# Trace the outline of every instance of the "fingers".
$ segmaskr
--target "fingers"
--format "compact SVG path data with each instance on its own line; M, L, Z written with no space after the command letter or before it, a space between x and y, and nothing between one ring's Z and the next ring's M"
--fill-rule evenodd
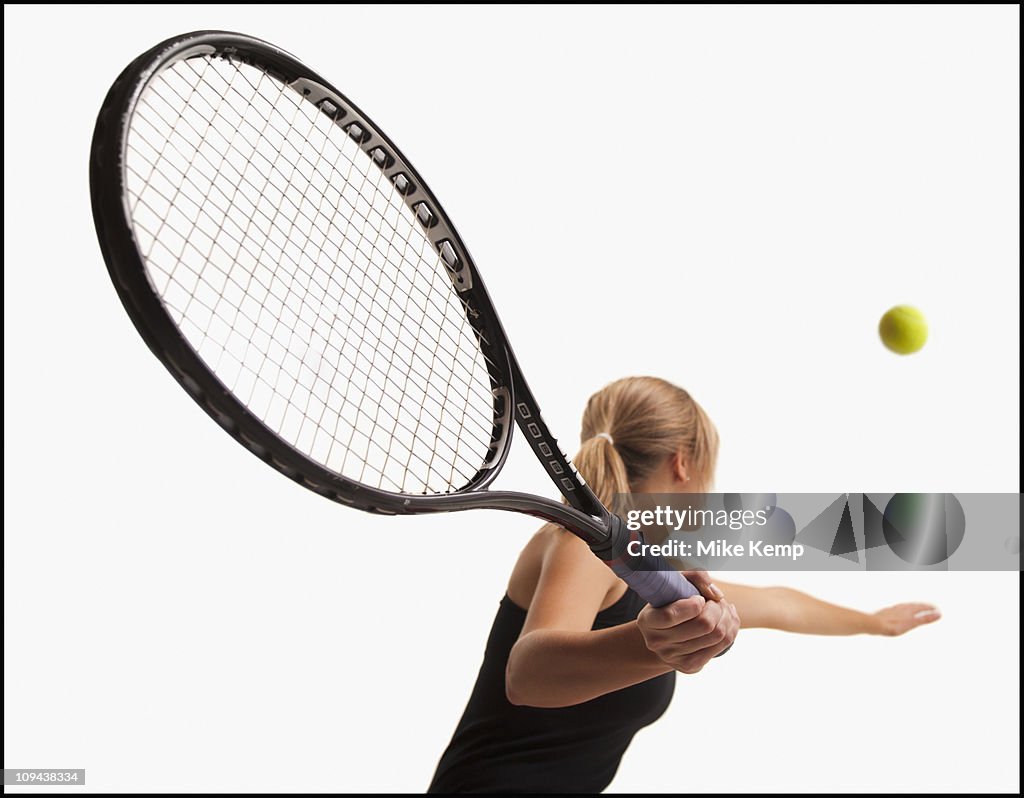
M712 659L727 651L733 643L739 626L739 619L734 607L726 603L721 604L709 605L704 614L709 614L722 607L718 622L713 630L702 636L680 645L672 652L666 651L665 658L675 669L686 674L696 674Z
M917 625L921 625L935 622L941 618L941 613L937 608L931 607L933 608L918 610L913 616L914 621L915 619Z
M648 605L641 612L639 616L643 616L643 624L650 629L669 629L696 618L701 614L706 602L702 596L695 596L687 599L682 599L660 608L655 608Z
M941 618L941 612L933 605L925 603L906 603L892 606L876 613L881 623L880 633L889 636L899 636L922 625L933 623Z
M913 612L913 618L920 618L926 616L937 616L931 620L934 620L941 616L939 609L933 605L927 604L912 604L910 606Z
M706 602L702 597L698 596L658 609L647 607L638 616L637 622L648 648L667 664L683 673L692 674L701 670L711 659L727 650L733 643L740 625L738 613L733 605L725 601ZM672 621L678 621L670 626L665 626Z
M706 599L712 601L719 601L724 598L724 594L711 580L711 576L705 571L699 570L681 572L687 579L699 592Z
M674 665L675 669L683 673L690 675L697 673L712 659L725 652L733 643L724 641L711 648L700 651L690 655L679 658Z
M886 609L891 612L901 612L915 616L921 613L932 612L938 612L938 608L933 604L921 602L913 602L894 605Z
M730 604L724 602L707 605L704 612L698 617L687 624L688 630L699 632L698 636L676 642L666 647L665 652L671 656L682 657L701 652L706 652L708 660L732 643L739 625L739 620L734 607Z

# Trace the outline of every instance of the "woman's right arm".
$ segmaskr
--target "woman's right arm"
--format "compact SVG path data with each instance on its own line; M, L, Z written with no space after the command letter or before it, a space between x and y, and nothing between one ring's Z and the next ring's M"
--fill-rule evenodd
M574 705L665 673L672 669L693 674L732 643L740 624L732 604L698 596L657 609L646 607L635 621L607 629L592 631L593 620L608 594L622 582L602 563L596 559L583 542L565 532L557 537L545 554L540 575L520 637L511 650L506 669L506 691L510 703L542 707L557 707Z

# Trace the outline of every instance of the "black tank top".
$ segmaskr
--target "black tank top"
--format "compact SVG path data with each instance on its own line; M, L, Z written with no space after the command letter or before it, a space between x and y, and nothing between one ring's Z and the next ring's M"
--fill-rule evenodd
M510 651L519 636L527 613L506 596L501 600L486 646L484 657L471 697L451 741L440 760L428 792L598 793L612 781L622 756L637 731L660 717L670 702L675 683L675 671L573 706L561 708L540 708L512 705L505 696L505 668ZM597 615L592 629L607 628L634 620L646 603L629 588L620 600Z

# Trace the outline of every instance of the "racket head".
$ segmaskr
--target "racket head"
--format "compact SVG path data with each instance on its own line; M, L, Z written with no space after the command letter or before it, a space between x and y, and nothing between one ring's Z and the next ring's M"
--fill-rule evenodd
M471 257L453 224L421 176L380 128L329 82L281 49L243 34L202 30L166 40L134 60L113 83L96 121L90 160L90 182L95 226L110 276L139 335L190 396L236 440L273 467L319 495L372 512L411 513L451 508L452 495L486 488L504 464L511 443L515 397L505 336ZM325 289L304 345L321 356L314 378L302 382L302 367L312 361L289 350L301 363L295 375L266 351L295 337L260 332L273 288L256 281L265 303L234 340L235 323L254 279L227 305L229 332L220 331L220 356L210 353L211 327L190 330L188 312L197 302L215 326L237 265L226 255L203 261L201 244L213 253L236 245L247 261L241 272L264 269L276 276L291 244L299 247L290 276ZM253 347L291 390L280 421L269 410L280 394L274 381L266 409L254 403L264 365L254 366L256 387L246 396L237 381ZM279 230L273 210L261 210L257 176L286 184L278 193L281 208L292 186L287 170L303 172L306 187L287 230ZM361 350L345 359L346 337L356 329L361 348L378 320L381 339L392 325L389 363L358 366ZM380 319L371 315L382 286L407 314ZM382 227L389 213L394 247L365 245L367 227ZM353 419L329 409L362 379ZM354 260L326 243L332 235L356 239ZM223 287L211 308L199 298L207 280ZM314 256L303 261L302 235L319 237ZM190 297L169 298L170 290L195 277ZM193 213L175 226L166 219L176 212L175 202ZM369 197L342 200L354 181ZM416 358L417 336L427 337L428 355ZM379 389L376 417L364 399ZM360 280L350 281L356 260L363 262ZM222 369L223 358L238 360L238 369ZM331 337L342 321L348 324L339 341ZM405 443L389 449L388 431ZM217 141L203 158L204 136ZM305 141L288 142L300 130L307 131ZM307 302L292 313L298 326ZM201 236L205 215L217 217ZM318 205L315 212L301 212L307 201ZM454 410L443 407L451 395L457 396ZM173 254L176 243L192 260ZM284 424L298 414L298 430ZM308 233L294 231L311 218ZM385 396L392 407L381 419ZM349 467L354 439L359 449ZM212 162L226 152L218 171ZM288 304L274 294L275 306Z

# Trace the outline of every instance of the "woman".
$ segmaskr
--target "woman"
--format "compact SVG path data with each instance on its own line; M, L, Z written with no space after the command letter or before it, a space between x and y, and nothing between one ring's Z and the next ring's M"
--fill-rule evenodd
M656 610L647 605L573 535L548 524L529 541L514 568L491 631L475 687L452 740L440 761L428 792L599 792L609 784L635 732L662 716L672 696L676 671L694 675L731 644L740 625L814 634L899 634L939 618L938 610L926 604L902 604L871 615L837 607L792 590L711 583L703 572L686 572L703 594ZM717 433L702 408L683 390L657 378L641 377L616 381L590 398L582 420L582 448L573 462L606 507L612 507L616 494L698 492L710 489L718 447Z

